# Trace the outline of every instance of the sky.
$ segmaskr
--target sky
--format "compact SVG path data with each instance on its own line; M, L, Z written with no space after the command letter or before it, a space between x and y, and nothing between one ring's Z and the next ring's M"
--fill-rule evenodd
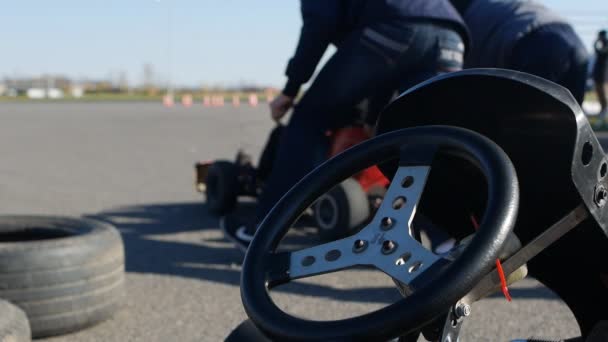
M144 78L144 64L152 65L157 82L164 85L170 83L180 86L233 86L251 84L281 87L285 80L284 71L287 61L295 49L301 24L299 1L295 0L55 0L0 0L0 21L2 29L0 51L0 77L25 77L43 74L65 75L77 79L98 79L115 78L122 73L131 84L140 84ZM590 46L599 28L608 28L608 0L539 0L570 20L587 45Z

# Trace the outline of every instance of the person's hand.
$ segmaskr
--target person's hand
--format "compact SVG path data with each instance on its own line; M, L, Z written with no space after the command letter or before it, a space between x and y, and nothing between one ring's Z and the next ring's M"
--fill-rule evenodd
M279 122L284 117L287 112L293 105L294 101L292 97L287 96L283 94L280 94L269 104L271 112L271 116L274 121Z

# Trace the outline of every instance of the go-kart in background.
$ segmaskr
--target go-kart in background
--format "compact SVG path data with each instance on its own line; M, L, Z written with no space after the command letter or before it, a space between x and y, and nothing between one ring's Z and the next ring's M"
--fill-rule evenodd
M266 106L206 108L202 106L165 108L156 103L8 103L0 105L0 214L61 214L91 216L112 222L122 233L126 249L127 291L123 310L109 321L75 334L49 339L55 341L219 341L246 317L242 308L239 291L240 253L221 237L217 218L209 216L200 195L193 190L193 163L198 160L233 157L239 146L257 156L272 125ZM474 305L471 317L464 324L462 341L499 341L533 336L551 338L578 336L578 329L572 315L561 301L533 280L526 280L510 289L515 301L508 303L498 295ZM317 319L331 319L371 310L398 299L398 292L388 278L372 271L355 270L338 275L327 275L280 288L275 298L290 312ZM308 239L306 229L300 229L294 239ZM608 143L608 135L598 134L603 143ZM569 275L564 267L564 278Z

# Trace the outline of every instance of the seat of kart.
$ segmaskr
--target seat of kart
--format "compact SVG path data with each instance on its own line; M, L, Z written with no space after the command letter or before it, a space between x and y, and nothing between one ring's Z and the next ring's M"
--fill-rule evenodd
M596 216L602 228L606 231L605 212L598 210L593 201L593 190L598 181L599 166L606 161L603 152L581 109L567 89L549 81L524 73L498 69L472 69L434 78L407 91L387 107L381 114L377 125L379 134L401 128L431 125L449 125L467 128L487 136L503 148L516 166L522 193L521 200L520 223L529 227L523 235L535 236L577 206L582 200ZM455 196L468 202L480 194L468 190L452 194L451 199ZM460 183L467 174L461 173L455 174L451 173L449 177Z
M504 149L516 168L520 186L520 206L515 233L525 245L583 202L593 217L546 250L528 264L531 274L560 295L575 313L583 331L588 331L598 319L606 315L588 309L600 303L608 305L608 292L597 274L586 272L578 267L569 267L564 274L564 269L575 260L577 265L587 265L603 271L607 268L597 251L608 252L607 208L596 204L596 191L601 187L607 187L607 159L582 110L568 90L547 80L524 73L498 69L471 69L440 76L418 85L405 92L382 111L377 124L378 134L404 128L432 125L447 125L467 128L488 137ZM419 208L429 218L442 227L453 227L453 236L465 236L473 231L471 215L481 217L486 200L485 181L477 169L467 162L447 155L440 155L435 160ZM580 294L581 282L587 282L587 289L595 288L598 301ZM392 178L397 161L388 161L380 166L387 177Z

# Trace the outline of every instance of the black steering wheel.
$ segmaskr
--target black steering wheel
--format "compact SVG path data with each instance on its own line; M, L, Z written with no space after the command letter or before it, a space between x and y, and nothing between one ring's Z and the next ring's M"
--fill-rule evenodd
M420 328L438 316L445 313L472 289L481 278L490 271L516 220L519 202L519 189L515 169L505 152L489 139L469 130L445 126L426 126L395 131L381 135L347 150L322 164L298 183L280 200L263 221L250 246L244 262L241 281L241 296L247 314L256 325L269 336L282 340L385 340L401 336ZM488 186L488 200L480 228L464 252L453 261L449 261L423 247L410 233L410 225L414 215L435 155L439 150L465 159L476 165L485 176ZM379 310L364 315L341 320L320 322L294 317L284 312L274 304L268 292L272 287L297 279L340 270L359 265L374 266L414 291L411 295ZM364 168L397 159L398 166L380 208L367 226L353 236L294 252L276 252L277 246L301 213L320 196L345 178Z

